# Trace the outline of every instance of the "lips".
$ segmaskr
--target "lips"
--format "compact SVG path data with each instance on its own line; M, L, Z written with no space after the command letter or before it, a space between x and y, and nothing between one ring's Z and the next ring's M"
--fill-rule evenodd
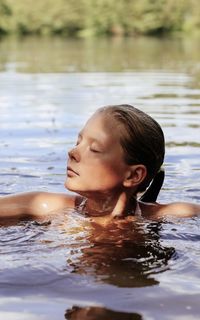
M69 174L71 174L80 175L75 171L69 166L67 166L67 173Z

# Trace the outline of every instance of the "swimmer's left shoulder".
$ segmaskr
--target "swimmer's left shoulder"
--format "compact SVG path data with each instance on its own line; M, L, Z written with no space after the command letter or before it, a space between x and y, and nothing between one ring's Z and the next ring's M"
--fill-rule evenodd
M146 210L146 216L163 217L167 216L182 217L184 218L197 216L200 215L200 205L198 204L191 203L185 202L174 202L176 203L164 204L159 204L157 203L153 204L149 204L149 214L148 211L148 205L147 203Z

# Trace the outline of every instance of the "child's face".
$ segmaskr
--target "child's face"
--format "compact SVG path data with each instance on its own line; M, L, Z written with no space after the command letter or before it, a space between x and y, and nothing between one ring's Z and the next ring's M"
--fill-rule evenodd
M114 191L122 188L125 177L127 173L128 167L124 160L124 155L123 150L120 144L119 135L119 130L115 121L103 114L97 113L90 118L80 133L78 137L77 145L69 152L67 167L67 176L65 184L66 188L75 192L86 195L90 193L100 192L105 193Z

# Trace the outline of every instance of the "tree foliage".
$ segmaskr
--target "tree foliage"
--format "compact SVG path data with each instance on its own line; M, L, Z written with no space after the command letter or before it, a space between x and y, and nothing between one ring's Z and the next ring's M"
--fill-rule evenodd
M90 35L109 34L131 35L136 34L161 34L177 32L191 32L200 30L200 2L196 0L99 0L34 0L0 0L0 33L39 34L60 34L86 36Z

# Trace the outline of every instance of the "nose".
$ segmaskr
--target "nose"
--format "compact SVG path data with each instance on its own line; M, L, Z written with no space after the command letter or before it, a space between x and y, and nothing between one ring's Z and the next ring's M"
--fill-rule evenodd
M77 149L77 147L75 147L71 149L68 153L69 159L71 160L75 160L73 161L79 162L80 160L80 155Z

